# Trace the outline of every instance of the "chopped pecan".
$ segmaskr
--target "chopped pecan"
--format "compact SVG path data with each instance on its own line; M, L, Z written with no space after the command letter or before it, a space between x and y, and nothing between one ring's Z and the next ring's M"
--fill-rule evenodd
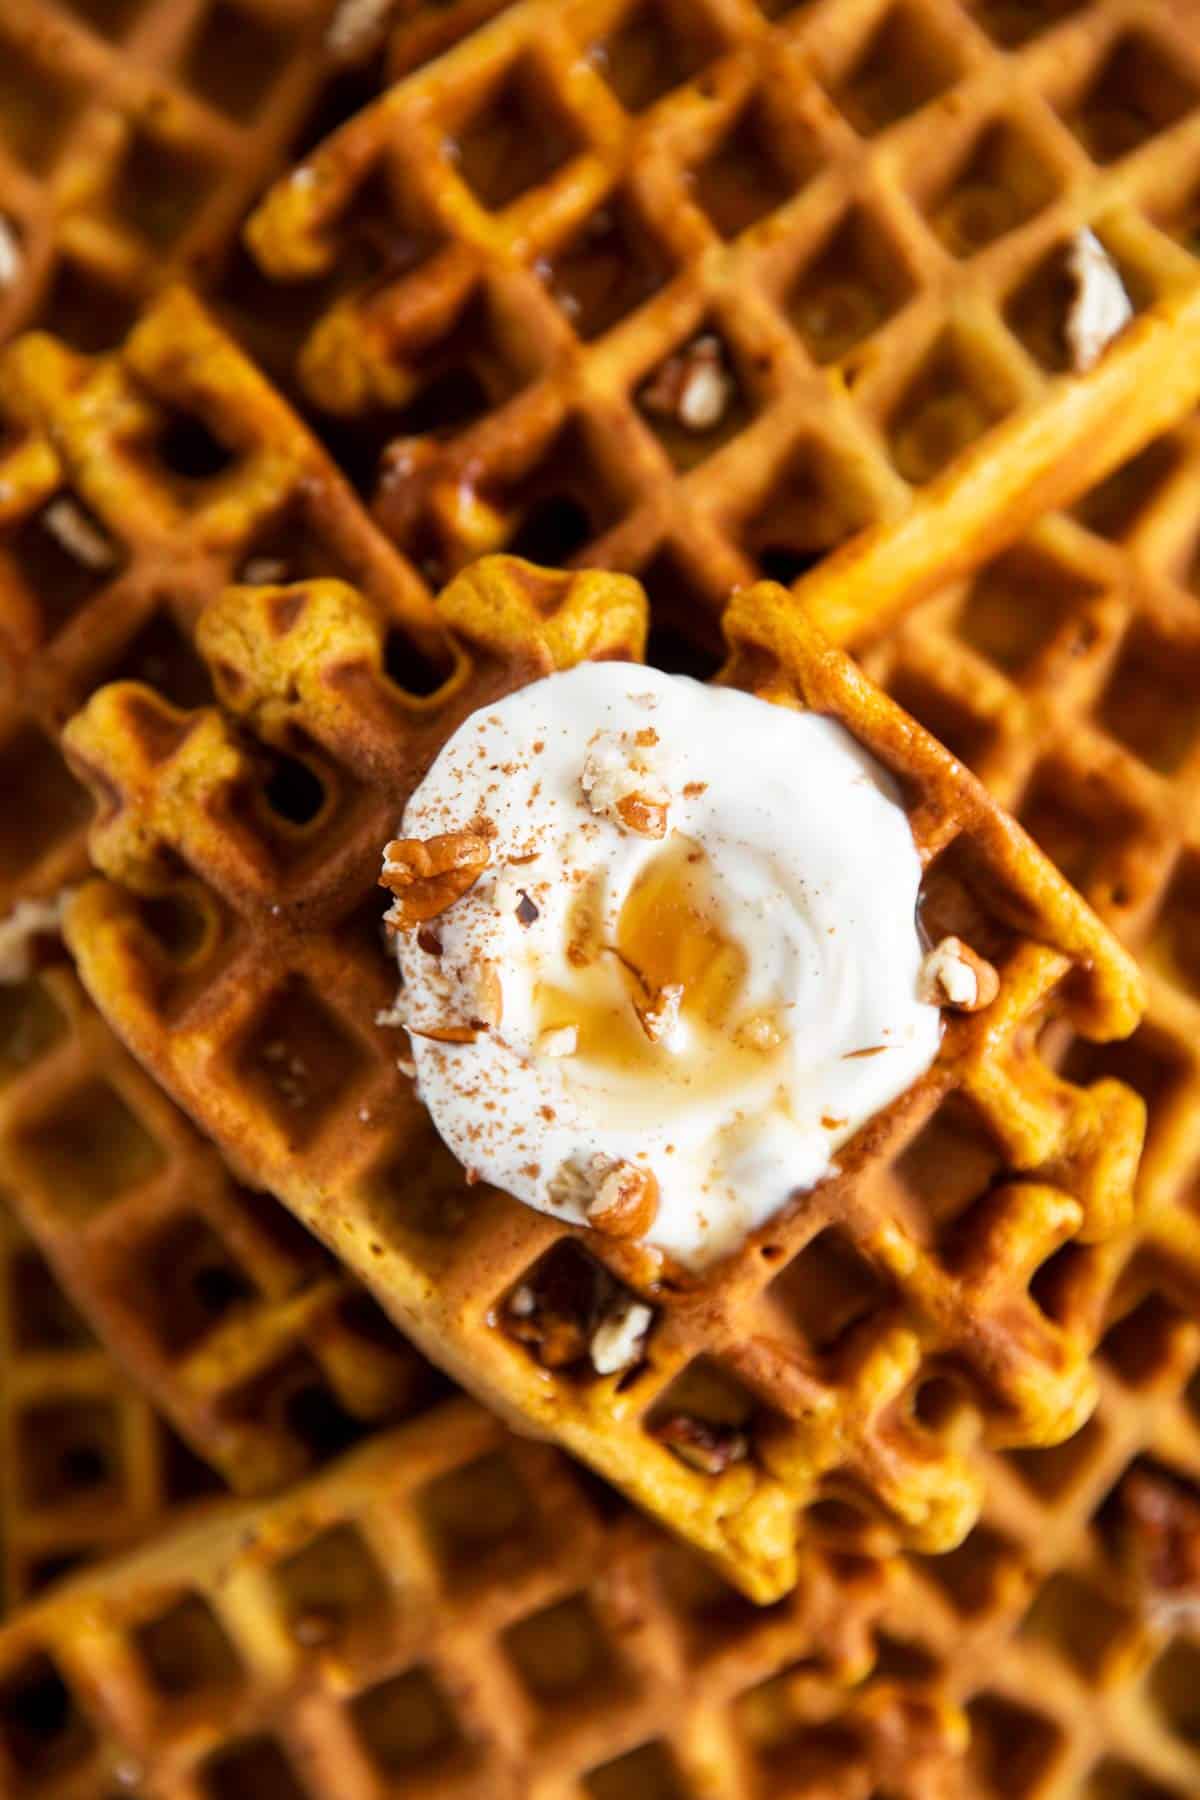
M992 1004L999 991L999 978L995 968L955 935L944 937L925 957L921 966L920 997L932 1004L971 1013Z
M669 1041L678 1029L681 1006L685 991L682 984L670 983L660 988L648 1004L638 1005L635 1000L635 1008L639 1021L646 1036L652 1042Z
M1193 1621L1200 1620L1200 1499L1173 1481L1145 1470L1133 1470L1121 1486L1123 1544L1126 1560L1142 1589L1146 1611L1159 1622L1168 1623L1183 1617Z
M746 1433L738 1427L710 1422L685 1414L676 1414L664 1420L657 1426L655 1436L690 1466L708 1475L719 1475L733 1464L748 1459L750 1446Z
M638 793L630 793L617 800L615 809L622 823L629 831L654 839L662 839L666 834L668 810L668 802Z
M637 1363L640 1359L654 1315L651 1308L631 1295L622 1295L602 1317L591 1338L590 1355L593 1368L602 1376L621 1372Z
M733 382L725 365L719 338L706 332L664 362L641 391L641 404L647 411L676 421L690 431L701 433L714 429L721 421L733 396Z
M599 733L590 745L579 782L592 813L605 817L629 831L657 840L666 836L671 796L649 760L652 747L633 743L623 733Z
M603 1174L587 1207L588 1223L604 1234L619 1238L635 1238L643 1236L651 1227L657 1214L659 1198L658 1182L652 1172L627 1161L620 1161Z
M471 831L456 831L422 839L395 839L386 846L380 885L390 889L396 897L386 917L386 923L400 929L416 926L440 915L473 886L490 860L490 848L485 838Z

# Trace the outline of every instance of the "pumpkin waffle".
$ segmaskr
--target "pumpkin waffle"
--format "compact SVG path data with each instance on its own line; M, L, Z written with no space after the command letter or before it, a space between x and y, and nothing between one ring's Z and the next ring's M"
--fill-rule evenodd
M4 1198L0 1197L0 1617L14 1610L69 1570L149 1538L171 1511L218 1489L221 1483L160 1422L146 1397L123 1375L70 1302Z
M831 0L803 7L743 0L524 0L353 117L267 194L246 233L281 312L308 320L298 377L323 432L389 532L436 585L486 551L637 573L662 623L720 654L716 621L729 591L759 576L807 580L814 615L836 631L842 608L896 609L1107 470L1185 412L1200 392L1200 291L1195 244L1176 231L1200 159L1200 50L1190 6L1126 0L1046 7L949 0ZM1137 318L1087 375L1067 374L1063 328L1071 294L1063 260L1081 227L1093 226L1123 278Z
M353 571L399 609L422 606L420 586L372 529L310 439L193 303L176 294L150 310L126 357L90 360L43 338L10 348L0 369L6 526L0 529L0 755L6 799L0 846L0 917L29 900L45 902L85 874L87 801L56 750L58 725L92 687L119 668L155 681L179 700L201 700L211 691L188 628L206 598L282 534L306 566ZM63 958L48 960L41 936L26 969L0 985L0 1184L94 1331L117 1350L187 1440L237 1487L256 1490L295 1475L373 1421L425 1403L432 1373L281 1207L238 1183L112 1038ZM242 426L244 504L230 497L211 467L227 454L188 405L202 371L206 408ZM182 967L194 949L190 911L169 905L156 923ZM34 387L47 405L53 445L30 398ZM280 792L302 771L282 763L275 771ZM145 469L126 449L144 445Z
M1146 1019L1125 1045L1099 1048L1068 1040L1056 1047L1062 1068L1077 1078L1116 1075L1143 1094L1148 1120L1135 1247L1113 1298L1099 1355L1102 1402L1087 1426L1056 1450L991 1459L986 1517L956 1553L921 1565L942 1598L925 1611L925 1645L941 1668L974 1667L986 1730L974 1753L1001 1790L1033 1797L1084 1794L1106 1800L1185 1800L1200 1784L1195 1698L1200 1685L1195 1573L1200 1470L1200 1236L1196 1207L1197 1109L1196 799L1200 754L1197 498L1200 493L1200 422L1192 420L1155 440L1063 513L1046 515L1019 543L882 630L863 608L850 637L872 675L978 772L1138 956L1147 989ZM1121 1544L1129 1493L1148 1477L1178 1499L1180 1592L1148 1596ZM973 1621L987 1622L977 1650Z
M811 1542L800 1587L786 1603L759 1612L549 1447L517 1439L465 1400L433 1419L389 1433L279 1501L220 1513L107 1570L74 1582L0 1634L0 1780L12 1796L146 1793L217 1800L251 1794L301 1800L404 1792L529 1800L637 1800L775 1794L858 1800L873 1775L904 1800L952 1800L965 1736L962 1719L897 1645L872 1634L890 1582L883 1562Z
M121 339L142 299L170 269L200 269L228 248L247 205L282 164L332 67L324 41L330 0L15 0L6 0L0 41L0 205L7 254L0 261L0 337L35 317L88 349Z
M0 54L0 339L35 321L90 351L121 341L147 296L181 272L205 286L228 278L231 296L237 293L236 235L248 206L303 147L400 76L447 48L496 11L505 0L394 0L390 7L367 0L5 0Z
M12 1203L63 1287L74 1294L91 1327L189 1443L238 1490L252 1492L277 1486L339 1450L374 1422L418 1411L440 1397L444 1384L276 1201L236 1185L217 1156L118 1044L63 959L0 989L0 1171Z
M1139 1014L1137 976L1091 915L953 761L820 642L781 589L764 585L736 597L726 622L733 653L724 679L837 716L884 762L904 773L934 936L957 930L1000 967L1000 995L989 1010L950 1024L934 1069L840 1153L843 1174L816 1190L798 1216L777 1218L695 1287L658 1282L641 1251L568 1228L481 1187L467 1190L400 1072L385 1022L395 974L378 941L377 857L436 738L439 705L457 714L462 683L489 677L497 690L595 651L637 656L645 619L640 592L629 578L554 574L501 558L462 575L440 598L442 617L457 633L460 664L411 729L382 663L384 623L365 599L341 582L231 590L204 613L196 634L225 708L183 712L141 683L102 688L64 733L68 759L101 800L90 841L97 864L138 891L89 883L68 909L68 932L87 986L130 1047L254 1181L280 1195L438 1361L508 1415L552 1434L693 1541L759 1600L778 1596L794 1579L796 1511L838 1485L862 1489L916 1541L943 1548L962 1535L979 1504L968 1443L980 1421L993 1440L1044 1444L1070 1433L1093 1403L1088 1359L1100 1304L1124 1241L1142 1124L1140 1103L1115 1081L1083 1089L1054 1076L1038 1054L1036 1036L1051 1013L1092 1037L1127 1033ZM245 806L256 739L307 756L323 787L304 862L270 858ZM642 1291L656 1313L642 1367L617 1380L591 1374L586 1319L613 1282ZM193 975L173 975L146 919L146 896L176 890L182 874L208 919ZM1035 1271L1070 1239L1082 1260L1069 1303L1053 1321L1026 1292ZM681 1459L665 1441L679 1424L715 1440L748 1434L756 1447L747 1460ZM963 1401L932 1424L919 1397L930 1385ZM516 1291L533 1295L533 1310L508 1306Z

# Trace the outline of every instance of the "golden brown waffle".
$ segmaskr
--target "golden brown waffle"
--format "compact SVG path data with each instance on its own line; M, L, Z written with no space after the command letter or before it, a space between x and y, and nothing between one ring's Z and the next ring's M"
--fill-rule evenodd
M0 340L34 319L85 350L105 349L123 338L144 299L168 277L185 272L204 287L220 282L232 309L248 327L279 355L288 337L282 318L265 330L260 307L232 250L244 213L283 166L397 78L453 44L502 7L506 0L396 0L388 7L358 0L5 0L0 40ZM373 10L381 29L369 29Z
M1182 415L1200 392L1200 265L1180 226L1200 162L1200 46L1190 5L1130 0L1047 6L947 0L831 0L803 7L752 0L525 0L352 119L273 190L249 225L250 246L274 284L277 311L311 321L299 374L329 437L391 534L437 584L486 550L633 571L645 580L660 623L712 644L726 594L761 573L791 581L841 547L806 589L831 627L846 610L890 608L981 554ZM1082 225L1093 225L1121 269L1139 319L1086 377L1064 375L1065 248ZM700 429L681 422L678 363L700 339L718 359L723 394Z
M401 806L438 735L438 695L416 716L383 672L383 623L369 603L344 585L319 580L294 587L230 590L205 613L196 636L228 711L180 712L142 684L103 688L64 734L72 764L101 798L91 842L98 864L145 894L190 891L205 921L192 968L173 972L139 898L103 883L85 887L70 910L70 937L88 987L129 1046L255 1181L282 1196L433 1356L493 1404L555 1436L708 1552L759 1599L782 1593L794 1577L795 1511L841 1481L866 1489L918 1541L943 1548L962 1534L978 1507L968 1443L980 1418L993 1440L1047 1443L1072 1431L1092 1404L1087 1355L1124 1230L1141 1131L1141 1106L1115 1082L1083 1090L1056 1079L1037 1054L1036 1035L1052 1013L1101 1038L1131 1029L1139 1009L1136 976L1094 919L949 756L820 643L782 589L761 586L736 598L726 622L733 654L725 677L770 698L829 711L902 776L924 861L929 930L961 933L1001 969L1001 994L989 1011L950 1025L935 1068L841 1153L844 1175L821 1187L796 1217L775 1219L703 1283L661 1284L640 1251L571 1231L487 1189L465 1190L396 1065L396 1042L378 1022L396 979L378 940L379 900L364 899ZM501 558L460 576L440 601L461 648L443 700L456 719L464 684L517 682L600 649L638 653L639 592L626 577L555 575ZM307 760L321 789L302 859L272 857L249 807L255 737ZM633 1380L592 1377L586 1355L589 1298L610 1278L642 1289L657 1312L644 1365ZM685 1464L658 1436L670 1420L753 1433L753 1459L704 1470ZM1053 1319L1025 1291L1040 1266L1073 1239L1081 1270L1068 1302ZM562 1312L579 1339L577 1356L538 1354ZM532 1333L509 1316L505 1296L524 1285L537 1297Z
M1079 1079L1116 1075L1142 1093L1149 1113L1135 1248L1112 1299L1100 1350L1101 1404L1090 1422L1058 1449L991 1459L985 1518L956 1553L918 1564L921 1603L914 1633L970 1706L980 1789L1033 1799L1082 1794L1098 1800L1187 1800L1200 1786L1196 1701L1200 1672L1195 1583L1190 1607L1155 1606L1122 1548L1123 1495L1145 1470L1178 1487L1194 1524L1200 1491L1200 1222L1197 1213L1197 1008L1200 983L1196 961L1197 780L1200 769L1200 612L1197 551L1200 443L1195 420L1154 442L1064 514L1046 516L1018 545L913 610L901 625L882 632L862 609L853 638L869 671L980 774L1138 954L1147 987L1147 1018L1128 1043L1101 1048L1069 1040L1054 1047L1062 1068ZM1071 1281L1069 1261L1054 1279Z
M148 1401L126 1378L63 1293L49 1267L0 1194L0 1615L5 1615L77 1565L141 1541L161 1526L169 1511L218 1488L220 1484L157 1419Z
M418 1411L440 1396L445 1385L277 1202L235 1184L218 1157L113 1038L66 962L0 988L0 1180L63 1287L75 1296L91 1327L194 1448L242 1492L277 1486L343 1448L372 1422Z
M859 1800L872 1777L903 1800L949 1800L958 1790L963 1723L900 1643L870 1632L890 1587L882 1562L809 1544L801 1587L781 1606L757 1612L684 1552L605 1495L554 1450L516 1439L466 1401L428 1422L385 1435L330 1472L265 1508L225 1513L99 1575L78 1581L0 1635L0 1782L13 1796L122 1794L332 1800L407 1792L501 1800L680 1800L784 1793L819 1800Z
M421 610L420 587L370 526L309 437L193 304L175 295L152 310L124 357L91 362L43 338L13 347L0 368L0 411L6 426L0 559L0 769L6 804L0 834L0 916L24 897L50 896L85 873L87 801L54 747L59 723L94 685L120 668L155 681L184 701L212 692L189 642L189 624L208 597L280 537L304 566L353 573L387 598L399 621ZM275 1202L235 1184L213 1153L117 1045L64 963L0 987L0 1184L95 1332L118 1352L190 1443L242 1490L267 1487L305 1468L373 1420L407 1411L427 1398L430 1371ZM155 928L186 963L190 914L168 905ZM204 411L235 438L228 451L199 422ZM232 477L200 473L226 456L236 467ZM285 792L296 771L281 761L274 776Z
M249 202L276 171L331 68L324 41L330 0L5 0L0 38L0 210L15 239L16 267L0 288L0 337L35 316L87 348L118 341L142 298L171 269L199 269L227 247Z

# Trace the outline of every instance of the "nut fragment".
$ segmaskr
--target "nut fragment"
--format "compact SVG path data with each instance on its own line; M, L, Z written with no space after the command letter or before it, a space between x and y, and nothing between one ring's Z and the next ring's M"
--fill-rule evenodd
M686 1414L677 1414L666 1419L657 1426L655 1435L689 1466L709 1475L719 1475L734 1463L745 1460L749 1455L749 1441L745 1432L734 1426L711 1423Z
M375 48L382 38L393 12L397 10L398 0L342 0L326 28L325 47L335 57L347 60L357 60Z
M1127 1562L1141 1590L1144 1609L1153 1623L1166 1626L1200 1624L1200 1501L1171 1480L1137 1468L1127 1476L1121 1487L1123 1546Z
M23 265L23 259L17 234L10 220L4 215L0 213L0 290L12 287L20 277Z
M629 1368L639 1360L654 1315L650 1307L628 1295L623 1295L602 1319L592 1336L590 1350L592 1365L598 1374L611 1375Z
M660 840L666 833L671 796L650 762L650 744L643 744L622 733L599 733L592 741L581 772L581 786L591 811L634 833Z
M46 507L42 515L44 526L67 553L88 570L101 572L113 569L118 559L113 545L100 529L90 520L76 501L69 496L63 494Z
M1076 234L1067 252L1067 269L1074 285L1074 295L1065 321L1064 330L1074 370L1082 374L1093 367L1109 344L1132 319L1133 308L1116 266L1095 234L1085 227Z
M65 889L51 901L21 899L0 922L0 984L20 983L32 974L35 964L33 941L40 936L59 936L62 924L62 909L69 892Z
M930 1003L958 1011L973 1012L990 1005L999 992L999 977L993 965L975 952L958 937L951 935L942 939L924 958L920 974L920 997Z
M649 1230L657 1214L659 1193L657 1180L652 1172L622 1160L611 1167L601 1180L587 1208L588 1223L606 1235L621 1238L640 1238Z
M286 582L288 575L288 565L282 557L274 557L266 555L258 555L248 558L239 571L239 580L248 585L278 585Z
M472 887L490 860L490 847L483 837L470 831L457 831L422 839L396 839L386 845L380 885L390 889L397 898L385 916L385 923L401 930L437 917Z
M712 334L702 334L663 363L640 394L642 406L651 413L677 421L690 431L701 433L714 429L724 417L733 395L733 381L725 365L720 340Z
M680 1023L680 1010L685 991L684 986L678 983L669 983L660 988L649 1004L635 1007L639 1021L648 1039L652 1042L664 1042L669 1046L678 1031Z
M570 1024L543 1030L538 1039L538 1051L541 1055L554 1059L570 1057L576 1053L578 1041L578 1034L576 1026Z

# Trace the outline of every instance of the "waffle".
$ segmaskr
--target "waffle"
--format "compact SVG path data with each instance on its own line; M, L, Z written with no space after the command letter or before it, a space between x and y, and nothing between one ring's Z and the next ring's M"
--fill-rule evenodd
M1197 1136L1196 791L1200 734L1196 673L1200 642L1196 550L1200 431L1194 420L1157 439L1064 513L1047 515L1015 546L914 608L900 625L881 626L864 607L849 636L871 674L979 773L1139 957L1147 989L1146 1020L1125 1045L1097 1048L1069 1040L1056 1047L1061 1068L1080 1079L1115 1075L1141 1092L1149 1113L1135 1245L1110 1302L1098 1360L1102 1400L1090 1422L1059 1448L990 1458L985 1516L955 1553L911 1562L921 1604L897 1614L965 1709L972 1727L971 1791L1094 1800L1187 1800L1200 1784L1195 1701L1200 1675L1195 1581L1180 1594L1146 1592L1145 1557L1128 1554L1130 1496L1147 1478L1172 1494L1191 1550L1179 1567L1195 1569L1200 1473L1200 1241L1196 1207Z
M282 534L310 566L352 572L405 616L423 604L419 585L362 517L308 436L193 305L177 295L151 310L127 357L89 360L43 339L7 351L0 373L6 527L0 529L0 775L6 798L0 849L0 917L29 897L50 898L86 873L87 796L69 775L55 745L59 723L97 683L120 671L156 681L179 700L200 701L212 690L189 641L190 623L206 599ZM0 1184L95 1332L116 1349L191 1445L242 1490L261 1489L293 1476L376 1420L422 1405L435 1387L424 1364L278 1205L239 1184L117 1044L61 958L0 989ZM240 507L195 471L221 452L186 406L201 368L210 406L243 426L245 497ZM158 482L113 481L124 430L158 447ZM185 964L194 920L185 902L160 912L156 927ZM98 397L115 409L117 429L101 443L87 420ZM31 409L36 388L57 439L53 447ZM161 369L160 383L139 347L150 343ZM315 508L305 496L319 478L325 499ZM190 345L192 364L178 367L179 345Z
M439 1398L444 1384L276 1201L235 1184L220 1160L114 1039L64 960L0 989L0 1176L22 1221L93 1330L195 1450L242 1492L278 1486L341 1449L375 1421L418 1411Z
M171 891L182 869L207 888L208 925L188 994L167 976L140 899L113 886L89 885L69 908L69 934L88 988L131 1048L245 1172L287 1201L435 1359L495 1405L553 1435L682 1531L761 1600L784 1591L794 1577L794 1512L838 1481L863 1488L918 1541L944 1546L962 1534L978 1506L967 1444L976 1410L1005 1441L1047 1442L1070 1432L1091 1406L1088 1354L1097 1306L1125 1228L1141 1129L1140 1104L1116 1082L1081 1090L1056 1078L1038 1057L1035 1036L1051 1011L1098 1037L1131 1030L1138 1012L1136 976L1087 911L941 750L890 709L808 631L783 590L763 585L737 598L726 622L734 652L726 677L774 699L798 696L840 718L908 783L935 934L958 929L1002 967L1002 992L990 1012L951 1025L934 1070L841 1153L844 1172L795 1218L774 1220L693 1293L656 1282L642 1252L577 1233L484 1189L463 1190L396 1064L395 1042L377 1016L388 1007L395 975L378 942L379 899L364 898L400 807L439 733L439 705L457 721L464 684L513 684L596 651L638 653L641 598L629 578L550 574L501 558L457 579L440 604L460 643L458 668L419 713L384 674L382 621L360 594L332 581L227 593L206 611L196 636L227 709L184 714L141 684L102 688L64 734L70 761L102 800L90 841L97 864L144 893ZM256 778L248 734L307 757L323 787L304 862L267 859L242 797ZM590 1378L585 1332L573 1357L550 1345L561 1314L579 1337L597 1282L640 1287L657 1311L646 1363L634 1382ZM753 1422L757 1457L729 1468L688 1467L659 1437L670 1421L720 1430ZM1076 1237L1087 1273L1056 1323L1024 1291L1039 1263ZM961 1395L938 1430L917 1398L930 1383ZM507 1312L507 1296L520 1286L537 1297L532 1327ZM1018 1170L1040 1179L1005 1185Z
M662 638L681 631L691 655L720 654L716 621L729 591L761 575L805 583L813 613L836 634L843 609L891 610L1013 535L1052 503L1094 480L1188 410L1200 390L1196 245L1178 230L1200 158L1200 53L1190 5L1116 0L1056 6L831 0L801 8L752 0L525 0L367 107L276 184L248 225L248 244L268 277L261 303L305 324L298 378L321 429L389 532L437 586L485 551L633 572L646 582ZM1081 226L1092 225L1118 265L1139 317L1087 376L1065 376L1063 255ZM690 422L678 396L698 353L709 361L708 402Z
M0 1196L0 1617L5 1615L72 1569L147 1539L171 1512L219 1488L219 1482L160 1422L144 1395L122 1374L59 1287L51 1270Z
M330 0L100 0L6 0L0 40L0 206L15 255L0 288L0 337L36 317L88 349L121 339L144 295L171 269L198 269L225 251L251 199L280 167L331 68L324 40Z
M758 1613L689 1556L609 1497L602 1508L582 1473L551 1448L517 1440L466 1401L438 1418L385 1435L334 1470L264 1508L225 1513L101 1574L76 1581L0 1635L0 1780L13 1795L130 1792L185 1796L267 1795L315 1800L397 1793L603 1800L780 1793L857 1800L873 1775L904 1800L951 1800L965 1736L961 1718L896 1644L871 1633L890 1586L883 1563L811 1544L802 1584L789 1603Z

